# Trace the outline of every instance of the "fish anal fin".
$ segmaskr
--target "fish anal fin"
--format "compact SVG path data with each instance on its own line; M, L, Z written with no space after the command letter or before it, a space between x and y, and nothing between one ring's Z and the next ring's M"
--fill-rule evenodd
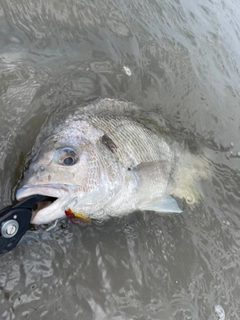
M166 196L168 197L157 199L155 199L147 203L145 203L141 206L140 210L151 211L153 211L161 213L181 213L182 211L179 207L179 206L176 200L171 196Z

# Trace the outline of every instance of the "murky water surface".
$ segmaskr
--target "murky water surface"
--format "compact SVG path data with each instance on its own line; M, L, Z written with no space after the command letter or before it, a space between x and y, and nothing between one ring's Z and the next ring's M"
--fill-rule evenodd
M101 224L81 225L64 222L51 231L40 230L26 234L21 245L0 257L0 312L2 320L19 319L103 319L120 320L124 319L203 320L222 319L235 320L240 318L239 296L240 292L240 216L239 212L240 190L240 158L237 154L240 150L240 98L239 94L240 72L240 5L238 0L198 0L194 1L180 0L104 0L100 1L70 0L30 0L25 1L0 0L0 130L1 137L0 152L0 191L1 207L11 204L14 199L16 187L26 164L32 156L32 148L38 135L38 146L47 135L46 124L55 125L61 116L101 97L110 97L131 101L139 105L139 116L152 119L175 139L204 157L211 170L212 181L203 182L204 193L199 205L193 209L186 207L182 215L131 214L122 220L115 219Z

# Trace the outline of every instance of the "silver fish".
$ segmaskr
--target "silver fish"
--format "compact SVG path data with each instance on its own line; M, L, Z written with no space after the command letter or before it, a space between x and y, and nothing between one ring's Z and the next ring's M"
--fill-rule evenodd
M16 195L19 200L35 194L45 195L57 198L55 202L48 202L40 204L33 214L32 223L37 224L45 224L70 214L83 219L95 219L102 220L112 217L121 216L136 210L163 212L182 212L172 195L193 201L192 184L196 179L196 173L200 179L199 167L196 171L196 159L188 153L184 154L169 145L165 138L148 129L142 124L130 118L121 115L101 114L84 114L84 115L72 117L57 129L56 133L45 141L30 165L22 184ZM101 101L100 105L115 103L115 100L107 99Z

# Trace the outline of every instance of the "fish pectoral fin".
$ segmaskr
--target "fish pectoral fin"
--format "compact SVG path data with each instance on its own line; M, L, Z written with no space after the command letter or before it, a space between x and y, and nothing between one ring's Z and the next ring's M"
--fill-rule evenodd
M148 203L146 203L142 206L141 206L140 210L150 211L154 211L164 213L181 213L182 211L179 207L178 203L177 202L172 196L167 196L169 197L154 200Z
M128 168L135 176L137 178L138 184L138 189L147 190L148 190L150 186L149 181L151 181L151 185L152 187L158 185L160 182L162 186L165 184L167 185L171 171L171 168L168 161L162 160L158 160L156 161L144 162L139 164L136 166Z
M151 175L156 176L156 171L157 173L160 169L162 173L163 172L168 171L167 168L167 167L169 163L165 160L154 160L156 161L143 162L135 166L130 168L133 171L141 176Z

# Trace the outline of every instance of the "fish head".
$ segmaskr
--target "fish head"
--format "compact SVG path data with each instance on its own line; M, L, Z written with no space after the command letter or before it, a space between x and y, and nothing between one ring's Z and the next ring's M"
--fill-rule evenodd
M57 219L65 217L66 212L75 212L79 214L83 212L83 207L90 206L103 198L107 192L107 179L104 174L101 158L98 151L99 140L102 135L102 133L84 121L74 121L46 140L34 158L25 174L20 187L17 191L16 198L20 201L30 196L38 194L57 198L53 203L41 203L33 213L31 223L36 224L45 224Z

